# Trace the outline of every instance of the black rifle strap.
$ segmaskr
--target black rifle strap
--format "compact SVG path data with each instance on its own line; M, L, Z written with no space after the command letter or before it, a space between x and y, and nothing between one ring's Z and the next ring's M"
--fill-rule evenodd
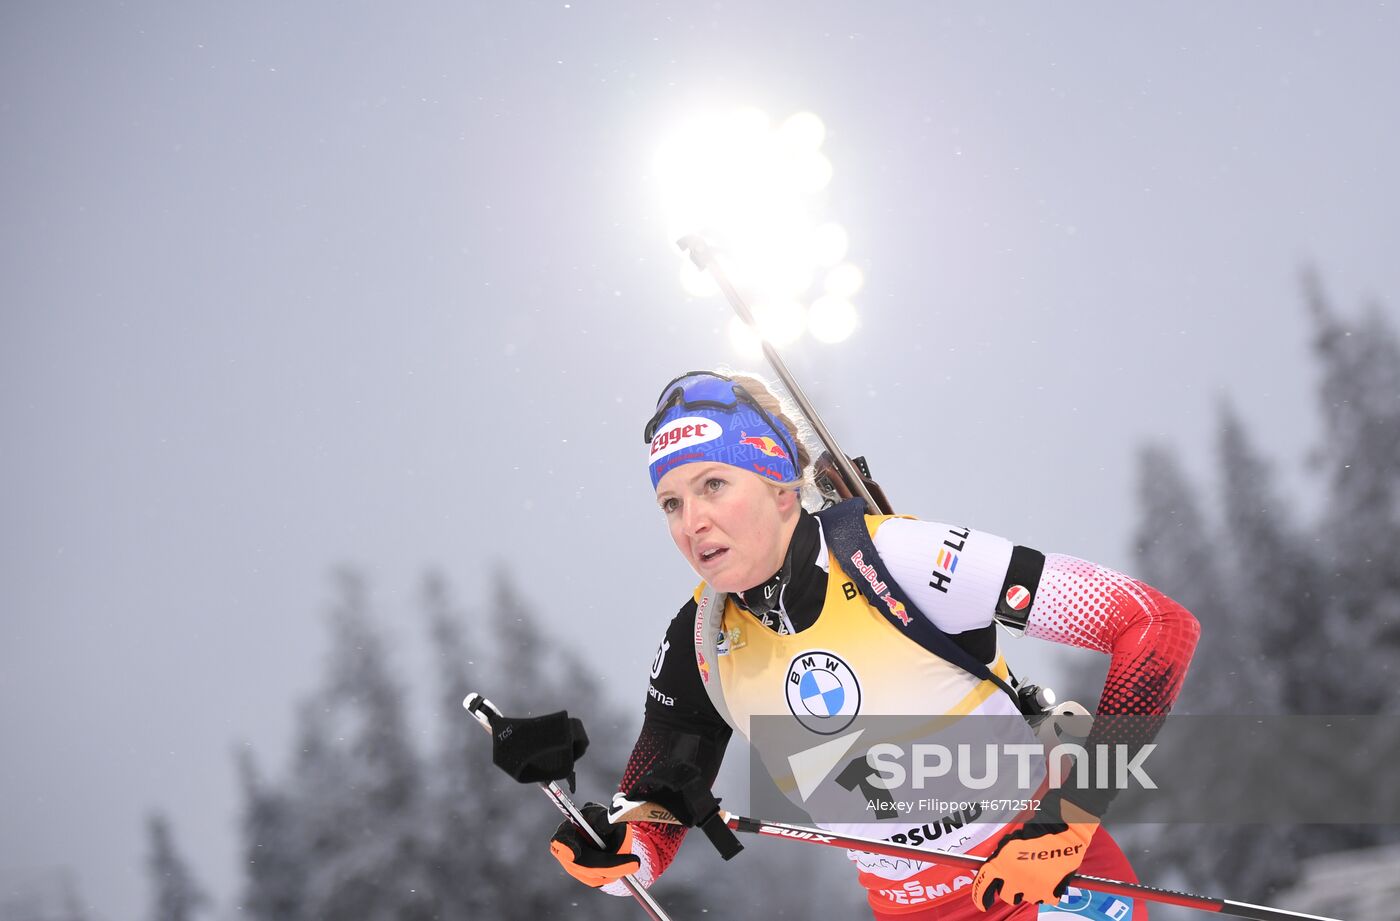
M1010 697L1020 712L1021 706L1016 690L954 641L923 614L893 578L877 552L865 522L865 502L859 498L852 498L816 513L822 523L825 539L830 552L867 600L900 632L929 652L980 679L993 682Z

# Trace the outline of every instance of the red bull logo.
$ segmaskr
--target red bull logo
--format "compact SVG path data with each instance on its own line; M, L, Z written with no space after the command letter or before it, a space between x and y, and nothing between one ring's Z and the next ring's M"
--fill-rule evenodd
M696 658L697 668L704 684L708 684L710 680L710 667L701 650L704 644L705 631L708 625L706 614L712 596L707 593L699 601L694 622L694 640L696 648Z
M879 579L875 567L864 562L863 551L856 550L851 557L851 562L854 568L869 584L874 592L885 597L884 593L888 590L888 585Z
M778 458L789 459L789 455L773 438L765 436L747 436L746 432L741 432L740 444L748 445L768 456Z
M903 626L908 627L911 623L911 618L907 611L906 607L892 596L887 594L881 599L886 603L891 614L900 621Z

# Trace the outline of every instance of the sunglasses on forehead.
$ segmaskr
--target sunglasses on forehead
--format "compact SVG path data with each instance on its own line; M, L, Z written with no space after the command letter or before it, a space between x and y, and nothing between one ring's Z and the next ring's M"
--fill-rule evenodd
M676 377L664 386L658 399L656 412L646 425L644 432L644 443L650 444L655 436L656 431L670 410L678 406L687 409L703 409L731 412L741 404L750 407L766 422L794 462L797 455L790 442L786 427L780 424L740 385L727 376L707 371L691 371Z

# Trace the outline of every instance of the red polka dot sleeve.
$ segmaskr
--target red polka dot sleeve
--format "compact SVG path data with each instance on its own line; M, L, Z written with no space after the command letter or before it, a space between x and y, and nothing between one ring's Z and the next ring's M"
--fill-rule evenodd
M1026 635L1111 654L1112 659L1098 706L1090 743L1127 744L1134 748L1151 740L1177 697L1199 637L1199 624L1189 611L1151 586L1102 566L1069 556L1048 553L1026 626ZM1111 791L1089 803L1078 790L1071 798L1090 811L1101 815L1111 797Z
M634 875L643 886L648 888L660 876L673 860L687 830L685 826L648 822L633 822L631 826L633 833L633 852L642 863ZM619 786L619 791L626 792L652 767L661 760L672 744L672 734L654 725L654 721L649 720L643 726ZM631 895L620 881L603 887L604 891L614 895Z

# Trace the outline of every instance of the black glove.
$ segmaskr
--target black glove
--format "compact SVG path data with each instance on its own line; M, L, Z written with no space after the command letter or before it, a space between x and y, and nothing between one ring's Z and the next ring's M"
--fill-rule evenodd
M606 807L596 803L587 803L581 811L586 821L598 833L604 844L601 849L571 821L567 820L560 824L550 842L550 851L569 874L585 884L595 888L604 886L636 871L640 865L640 859L631 853L633 838L630 826L625 823L614 825L608 821Z
M571 792L574 788L574 764L587 750L588 738L580 719L568 717L566 710L532 718L514 718L499 716L491 720L493 743L493 762L517 781L523 783L544 783L567 779Z

